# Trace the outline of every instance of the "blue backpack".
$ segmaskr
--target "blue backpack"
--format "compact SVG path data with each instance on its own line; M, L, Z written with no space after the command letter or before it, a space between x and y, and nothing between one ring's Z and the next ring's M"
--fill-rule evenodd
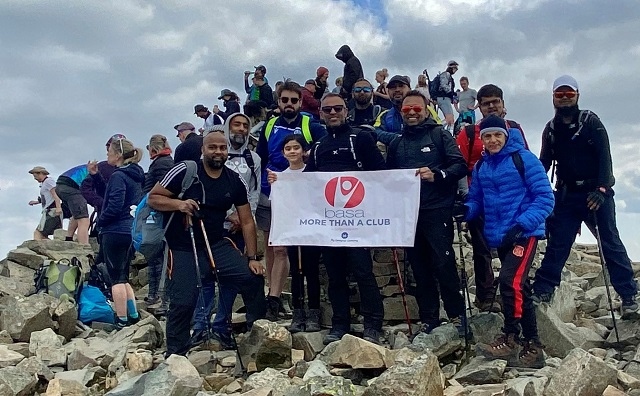
M81 289L79 296L78 307L78 319L85 324L89 324L93 321L113 324L115 319L114 315L114 311L105 296L99 288L88 284L84 284Z
M175 213L172 213L164 228L163 225L163 213L152 209L148 204L148 194L146 194L139 203L134 213L134 218L131 231L133 240L133 245L135 249L146 257L150 257L158 253L163 249L164 243L164 235ZM176 197L181 200L184 194L198 179L196 161L184 161L186 168L186 172L182 184L181 193Z

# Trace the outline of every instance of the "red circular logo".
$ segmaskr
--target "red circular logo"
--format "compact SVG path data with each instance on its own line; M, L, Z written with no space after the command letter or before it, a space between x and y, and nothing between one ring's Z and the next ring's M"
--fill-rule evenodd
M333 207L348 209L356 207L363 201L365 194L365 189L363 183L355 177L349 176L342 176L340 177L335 177L328 181L325 187L325 197L329 205Z

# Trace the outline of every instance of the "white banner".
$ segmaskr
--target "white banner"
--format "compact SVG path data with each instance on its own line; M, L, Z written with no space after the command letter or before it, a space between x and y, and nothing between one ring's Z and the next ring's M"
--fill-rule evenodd
M418 215L420 191L420 178L415 175L415 169L394 170L359 172L314 172L304 173L294 172L278 173L278 179L271 187L272 222L269 243L275 246L289 246L296 245L358 247L413 247Z

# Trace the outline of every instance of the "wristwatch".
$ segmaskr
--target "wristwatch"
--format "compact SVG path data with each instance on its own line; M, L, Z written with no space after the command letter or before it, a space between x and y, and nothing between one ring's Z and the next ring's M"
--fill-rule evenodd
M257 255L253 255L251 256L247 256L248 260L251 261L261 261L263 257L264 256Z

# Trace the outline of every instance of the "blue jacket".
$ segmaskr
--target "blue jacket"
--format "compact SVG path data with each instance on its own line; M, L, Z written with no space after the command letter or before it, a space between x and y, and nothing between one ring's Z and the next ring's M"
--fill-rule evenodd
M130 164L125 166L117 168L111 176L107 185L103 206L97 224L100 234L110 233L123 234L131 234L131 229L133 221L133 217L130 213L130 206L138 204L141 198L142 192L142 184L144 180L144 172L140 166L136 164Z
M476 166L473 171L471 184L466 205L469 209L466 220L470 220L482 214L486 217L484 233L490 248L496 248L500 246L507 231L517 224L523 228L525 237L543 237L545 233L545 220L550 214L554 206L554 197L549 180L540 160L532 153L525 148L522 136L518 129L511 128L505 145L500 152L490 155L485 151L483 155L483 162L480 167ZM524 165L524 181L516 167L512 156L513 152L519 152Z
M394 106L390 109L381 113L374 124L374 128L376 128L377 140L385 145L389 145L392 140L398 135L402 133L403 121L400 111Z

